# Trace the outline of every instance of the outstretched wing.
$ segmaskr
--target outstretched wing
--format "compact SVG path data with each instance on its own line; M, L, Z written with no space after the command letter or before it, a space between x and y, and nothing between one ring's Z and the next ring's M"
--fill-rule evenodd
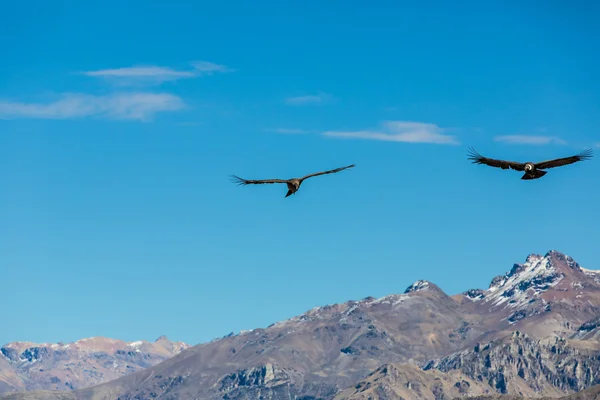
M347 166L338 168L331 170L320 172L315 173L307 175L299 179L301 180L301 181L311 177L317 176L325 174L336 173L349 168L355 167L355 164L354 164Z
M481 156L472 146L469 150L469 155L468 159L472 161L472 163L477 164L482 164L494 167L505 169L511 168L511 169L519 171L524 171L525 163L521 163L512 161L500 160L488 158Z
M285 180L277 179L255 180L247 180L234 175L231 175L232 180L239 185L258 184L263 184L282 183L286 183L289 181Z
M589 159L594 155L591 149L587 149L576 155L569 157L562 158L550 160L535 163L536 168L541 169L546 169L551 168L558 167L571 164L579 161L583 161Z

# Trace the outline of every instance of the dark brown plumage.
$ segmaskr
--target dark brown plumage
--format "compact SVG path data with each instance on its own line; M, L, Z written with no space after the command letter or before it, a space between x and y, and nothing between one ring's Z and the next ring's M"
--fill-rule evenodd
M293 178L285 180L281 179L250 180L244 179L234 175L230 175L238 185L261 184L283 183L287 184L288 191L285 197L295 194L298 190L303 181L309 178L325 174L336 173L349 168L355 167L355 164L331 170L314 173L305 176L300 178Z
M531 162L527 162L523 163L519 162L493 159L481 156L474 148L470 148L468 159L472 160L472 163L477 164L481 164L504 169L511 169L525 172L521 179L526 180L539 179L548 172L542 170L545 169L568 165L579 161L583 161L589 159L594 155L591 149L587 149L576 155L562 158L543 161L535 163Z

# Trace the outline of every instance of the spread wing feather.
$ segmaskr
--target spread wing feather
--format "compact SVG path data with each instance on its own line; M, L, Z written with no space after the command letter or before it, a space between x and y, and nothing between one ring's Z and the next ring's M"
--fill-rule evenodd
M591 149L587 149L576 155L569 157L562 158L550 160L535 163L536 169L545 169L563 166L571 164L579 161L583 161L589 159L594 155Z
M282 183L286 183L289 181L287 180L276 179L256 180L247 180L234 175L231 175L233 182L238 183L238 185L259 184L265 184Z
M349 168L355 167L355 164L354 164L338 168L331 170L319 172L307 175L301 178L300 179L300 180L304 180L308 178L325 174L336 173Z
M478 164L482 164L494 167L505 169L511 169L519 171L524 171L525 163L510 161L493 159L481 156L472 146L469 150L469 155L468 159L473 161L471 163Z

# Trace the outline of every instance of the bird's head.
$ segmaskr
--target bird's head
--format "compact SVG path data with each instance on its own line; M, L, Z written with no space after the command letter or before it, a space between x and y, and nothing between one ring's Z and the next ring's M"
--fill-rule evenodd
M528 172L529 172L533 171L534 167L535 166L531 163L526 163L525 167L525 171Z

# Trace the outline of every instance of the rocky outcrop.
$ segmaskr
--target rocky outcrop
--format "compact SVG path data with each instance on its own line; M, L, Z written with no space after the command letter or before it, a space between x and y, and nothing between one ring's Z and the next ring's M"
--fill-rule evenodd
M449 373L445 374L438 371L430 371L426 372L413 365L403 365L387 364L382 366L352 387L341 392L335 396L333 400L395 400L404 399L443 400L493 392L488 387L458 373Z
M586 348L579 348L564 338L554 337L538 340L516 331L507 339L490 342L484 345L478 344L473 349L463 351L441 359L427 363L423 368L426 371L435 369L443 372L458 371L478 382L485 382L500 394L518 393L555 395L580 391L600 383L600 347Z
M571 338L575 339L586 340L600 340L600 315L587 321L583 323L571 337Z
M224 399L239 399L241 398L254 399L262 398L275 400L278 399L290 399L295 391L291 376L277 366L272 364L266 364L264 366L240 370L227 375L218 381L217 386L218 395Z
M484 395L468 397L469 400L551 400L600 400L600 385L597 385L583 391L564 396L556 397L528 397L508 395Z

